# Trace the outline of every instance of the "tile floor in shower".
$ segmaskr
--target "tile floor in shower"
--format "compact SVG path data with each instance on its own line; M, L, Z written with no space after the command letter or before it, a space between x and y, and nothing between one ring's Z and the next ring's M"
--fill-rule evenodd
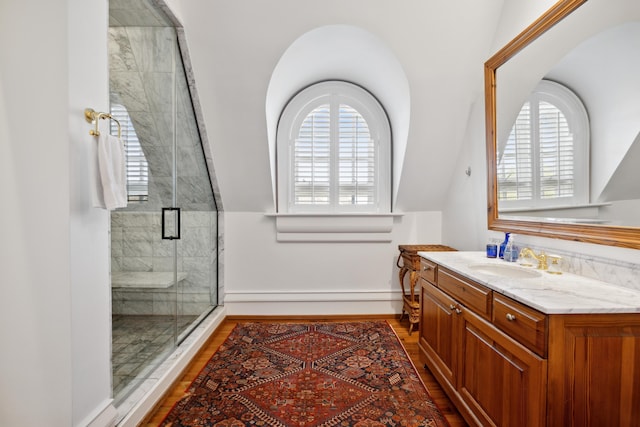
M146 375L152 371L164 358L166 354L174 349L175 339L175 316L149 315L112 315L112 355L113 395L116 403L126 397L129 391L135 389L136 383L143 381ZM194 322L199 316L178 316L178 333L185 330L187 326Z

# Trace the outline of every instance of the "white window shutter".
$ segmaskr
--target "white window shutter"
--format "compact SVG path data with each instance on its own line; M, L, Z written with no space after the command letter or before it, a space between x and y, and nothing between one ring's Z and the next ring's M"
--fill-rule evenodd
M371 137L368 124L359 112L348 105L341 104L339 108L339 115L338 119L339 125L338 162L339 176L338 180L339 190L338 203L342 205L374 205L376 201L376 179L375 175L376 163L376 155L374 143Z
M330 203L330 145L331 141L330 128L330 106L326 104L315 108L304 120L294 144L293 155L293 178L294 188L293 203L297 205L325 205Z
M500 191L499 200L531 200L534 196L533 155L533 139L531 123L531 112L530 103L528 101L520 111L506 145L502 158L498 163L498 169L497 173Z
M111 106L111 115L121 124L121 137L125 148L126 162L126 176L128 201L148 201L149 170L148 163L141 146L130 117L125 107L121 105L115 104ZM115 122L111 121L111 133L117 135L118 130Z
M572 197L574 192L574 176L573 172L574 166L574 141L566 117L555 105L545 102L539 102L539 119L540 163L539 167L540 185L540 199Z

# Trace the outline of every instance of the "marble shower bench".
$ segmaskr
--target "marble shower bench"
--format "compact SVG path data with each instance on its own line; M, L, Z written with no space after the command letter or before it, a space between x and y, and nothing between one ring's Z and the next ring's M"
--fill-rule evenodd
M164 289L168 288L174 284L174 272L113 272L111 284L112 289L122 288L153 289ZM183 272L177 272L177 281L180 283L187 278L187 273Z
M113 272L111 284L112 290L112 313L116 315L172 315L176 313L176 300L179 304L178 312L182 314L198 314L202 312L202 306L208 306L208 296L193 290L187 289L187 280L190 275L186 272L178 272L177 281L180 286L177 291L174 285L174 272ZM198 301L207 301L202 304Z

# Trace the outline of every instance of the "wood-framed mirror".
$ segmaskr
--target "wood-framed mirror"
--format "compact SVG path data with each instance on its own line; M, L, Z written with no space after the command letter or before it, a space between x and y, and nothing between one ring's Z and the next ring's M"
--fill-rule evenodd
M560 0L514 39L500 50L485 63L485 92L488 189L488 228L493 230L606 245L640 249L640 152L640 106L624 117L630 129L623 138L619 132L622 125L605 121L597 110L610 111L611 107L601 102L596 103L590 94L577 94L585 102L592 132L588 138L590 156L588 182L588 203L580 206L558 206L547 210L532 206L510 210L506 197L504 167L499 164L504 156L506 142L511 138L515 120L540 80L549 79L555 82L568 79L569 74L557 71L561 62L566 70L567 57L576 58L576 48L592 43L596 35L613 33L612 29L633 27L634 34L630 45L636 49L634 55L626 55L634 60L640 56L640 3L636 0L605 0ZM601 76L610 85L627 77L621 77L608 69L616 69L609 58L591 58L593 66L586 68L583 61L577 75L584 76L584 71L593 69L592 75ZM632 88L601 87L600 93L619 93L616 105L621 104L620 99L638 100L640 95L640 78L636 76ZM615 166L604 166L599 163L605 156L598 150L615 151L611 147L623 139L625 144ZM552 214L563 210L569 212L606 211L602 216ZM596 87L592 82L568 82L568 87ZM627 219L611 218L607 212L623 212ZM610 190L616 182L624 182L625 190ZM613 48L605 48L605 52L620 51L620 42ZM612 140L610 133L613 127L616 133ZM541 170L540 165L536 164L531 168ZM630 33L624 33L627 41ZM630 67L626 63L621 69ZM616 197L621 200L612 202Z

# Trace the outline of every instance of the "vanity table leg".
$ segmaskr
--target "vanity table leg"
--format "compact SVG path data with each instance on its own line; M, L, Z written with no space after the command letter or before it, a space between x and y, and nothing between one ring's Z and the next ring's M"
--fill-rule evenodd
M404 278L406 274L409 270L403 265L404 266L400 267L399 274L399 281L402 291L402 310L400 320L401 321L403 320L405 313L405 295L404 282Z
M410 320L409 336L412 333L414 326L419 323L420 319L420 315L419 304L417 304L415 296L415 290L419 276L415 270L410 270L410 283L411 289L410 296L411 302L409 310L409 322Z

